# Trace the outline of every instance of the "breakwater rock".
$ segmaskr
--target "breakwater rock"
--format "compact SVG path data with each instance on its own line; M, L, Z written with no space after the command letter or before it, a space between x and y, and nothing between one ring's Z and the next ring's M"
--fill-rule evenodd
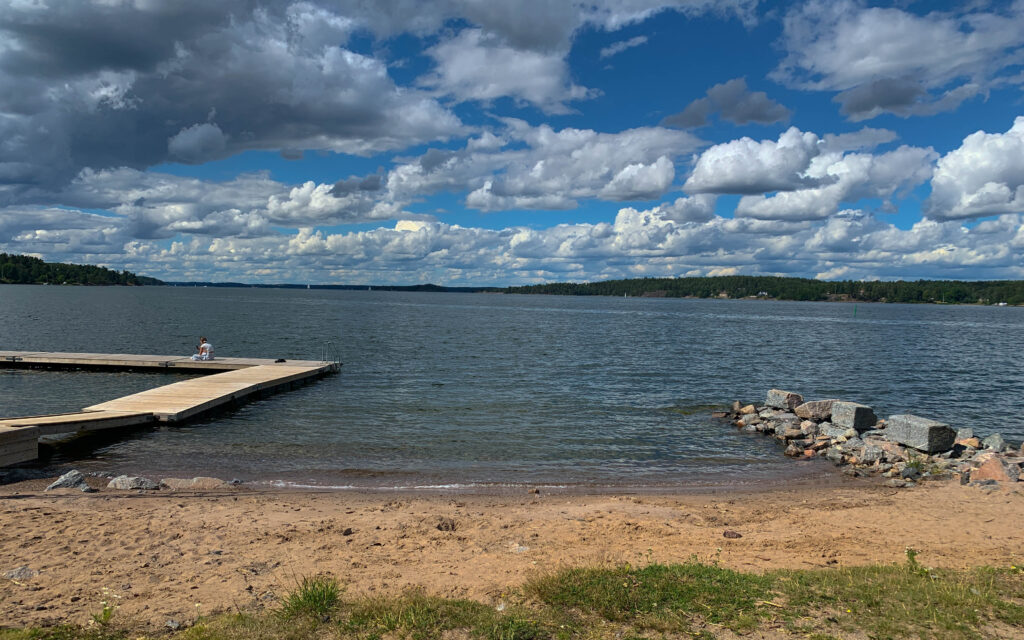
M879 420L870 406L837 399L805 400L801 394L771 388L763 405L734 402L730 410L714 412L713 416L725 419L744 431L761 433L773 437L785 446L785 455L796 458L824 457L852 476L879 475L889 478L887 485L895 487L911 486L924 479L959 478L962 483L987 485L1024 481L1024 444L1017 448L1008 445L1000 434L992 434L982 440L976 437L971 429L956 430L948 424L916 415L902 414Z

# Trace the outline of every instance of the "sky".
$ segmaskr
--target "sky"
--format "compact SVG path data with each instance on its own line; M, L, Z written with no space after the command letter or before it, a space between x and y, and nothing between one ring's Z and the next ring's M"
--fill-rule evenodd
M251 283L505 285L663 276L778 275L827 279L1024 279L1024 0L996 2L677 0L589 0L585 2L462 0L0 0L0 251L33 255L51 261L97 264L173 281L231 281Z

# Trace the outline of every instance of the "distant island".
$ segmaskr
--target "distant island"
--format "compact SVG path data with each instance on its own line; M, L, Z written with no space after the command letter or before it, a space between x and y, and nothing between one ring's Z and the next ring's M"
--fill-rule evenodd
M447 286L432 284L400 285L308 284L253 284L236 282L168 281L137 275L126 270L120 272L97 266L45 262L35 257L0 253L0 284L145 285L192 287L218 287L431 292L678 298L763 299L803 301L1024 305L1024 281L1014 280L980 281L933 280L899 281L827 281L804 278L769 276L730 276L624 279L585 283L566 282L518 286Z
M957 281L935 280L900 281L826 281L802 278L763 276L717 276L708 277L622 279L588 283L556 283L509 287L503 290L508 293L527 294L694 298L758 298L803 301L828 301L913 303L988 304L1024 305L1024 281Z
M157 279L138 275L126 270L120 272L97 266L45 262L41 259L29 256L0 253L0 284L49 284L72 285L124 285L128 286L149 285L161 285L165 283Z

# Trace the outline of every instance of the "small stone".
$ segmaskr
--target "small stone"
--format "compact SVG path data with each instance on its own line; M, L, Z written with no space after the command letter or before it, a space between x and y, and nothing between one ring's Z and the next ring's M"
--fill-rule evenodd
M844 468L842 472L845 475L852 477L858 477L862 475L860 471L855 468L851 466L847 466L849 467Z
M854 429L859 432L867 430L875 426L878 420L871 407L853 402L835 401L832 406L831 421L835 425L844 429Z
M921 475L919 468L910 466L905 466L900 472L900 477L904 479L915 479Z
M169 618L166 622L164 626L168 629L172 631L177 631L181 629L182 625L177 619Z
M804 449L794 444L790 444L785 448L784 455L791 457L799 457L804 455Z
M973 429L969 428L959 428L956 433L956 441L960 441L972 438L974 437Z
M768 392L765 404L769 407L791 411L803 403L802 395L777 389L771 389Z
M108 488L122 490L155 490L159 489L159 483L142 477L122 475L112 479L108 484Z
M740 401L737 400L732 403L731 408L731 412L735 414L735 413L739 413L743 405Z
M750 415L755 413L756 409L754 405L750 404L743 407L738 411L742 415Z
M439 531L443 531L452 532L456 531L457 525L456 521L452 518L448 517L440 517L436 526Z
M800 438L804 435L800 429L788 428L782 433L782 437L787 440L792 440Z
M831 419L833 405L837 400L819 400L815 401L806 402L794 408L794 413L802 418L822 421Z
M909 484L904 480L896 478L892 478L884 483L885 486L892 488L903 488Z
M3 577L4 577L10 580L26 580L39 575L39 571L32 569L26 565L4 572Z
M762 419L755 414L751 414L749 415L745 415L740 421L742 424L742 426L749 426L759 424Z
M346 527L342 532L343 537L344 536L350 536L354 534L354 530L350 527Z
M829 422L823 422L818 425L818 429L819 433L830 438L835 438L841 436L846 432L845 428L838 427Z
M711 415L712 415L712 418L725 418L729 415L728 412L722 411L713 411Z
M83 485L87 486L84 475L80 472L76 470L71 470L61 476L55 481L46 487L45 491L64 488L79 488Z
M1002 435L998 433L994 433L982 440L982 444L984 448L993 450L997 452L1003 451L1006 447L1006 443Z
M980 449L982 445L981 441L975 437L970 437L959 440L954 444L960 445L963 447L974 449Z
M743 537L741 533L731 530L725 530L723 533L723 537L730 539L738 539Z
M843 454L842 450L837 447L833 446L828 448L825 453L825 457L831 462L836 465L842 464L843 460Z
M528 493L536 495L538 495L541 493L540 492L539 488L531 488L528 492Z

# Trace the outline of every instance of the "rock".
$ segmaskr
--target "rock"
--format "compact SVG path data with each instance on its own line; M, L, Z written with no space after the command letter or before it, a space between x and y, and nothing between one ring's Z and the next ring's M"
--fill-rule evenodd
M878 420L871 407L853 402L835 401L832 406L831 415L831 421L834 425L847 429L854 429L860 432L865 431L875 426Z
M983 439L981 443L984 448L993 450L1000 452L1006 448L1006 444L1004 439L1000 433L994 433Z
M742 534L732 530L725 530L723 533L723 537L730 539L738 539L743 537Z
M956 433L949 425L925 418L908 414L890 416L887 430L888 439L928 453L936 453L950 450L955 442Z
M793 440L801 438L804 434L800 429L788 428L782 433L782 437L786 440Z
M159 483L143 477L122 475L111 480L108 484L108 488L122 490L156 490L160 487Z
M58 479L46 487L46 491L64 488L75 489L77 488L88 487L83 474L76 470L71 470L58 478Z
M972 438L974 437L973 429L969 428L961 428L957 430L956 437L956 441L960 441Z
M884 483L885 486L892 488L903 488L908 486L907 481L897 478L892 478Z
M826 448L825 456L829 461L836 465L842 464L843 460L843 454L842 450L837 447L833 447Z
M26 565L4 572L2 577L12 580L26 580L39 575L39 571L31 569Z
M863 475L859 470L853 467L845 467L842 472L843 474L852 477L859 477Z
M794 393L777 389L771 389L768 392L765 404L769 407L791 411L803 403L803 399L801 395Z
M724 418L728 417L729 413L725 411L713 411L711 415L713 419L714 418Z
M981 441L975 437L971 437L960 440L957 440L955 444L961 445L962 447L974 449L980 449L982 445Z
M451 532L456 531L457 525L456 521L452 518L448 517L439 517L436 527L439 531L447 531Z
M847 429L835 425L830 422L823 422L818 425L818 429L819 433L830 438L837 438L843 436Z
M749 426L759 424L762 419L755 414L751 414L747 415L740 419L742 426Z
M798 416L802 418L822 421L831 419L833 403L837 400L822 400L806 402L794 408L794 413Z
M916 479L921 475L920 471L917 467L907 466L900 471L900 477L904 479Z
M1021 473L1021 468L1019 464L1010 462L1003 458L992 456L975 469L970 472L970 480L973 482L984 480L992 480L1002 482L1016 482L1020 479Z
M755 414L756 409L754 405L750 404L743 407L738 411L742 415L748 415Z
M794 444L790 444L785 448L784 455L791 457L800 457L804 456L804 449Z
M164 626L168 629L172 631L177 631L182 628L182 624L177 620L170 617L166 622Z
M743 406L741 402L737 400L732 403L731 408L731 412L735 414L739 412Z
M215 490L225 488L231 486L226 482L218 478L206 477L195 477L190 479L168 478L163 478L158 485L173 490Z
M865 443L863 450L859 457L861 464L874 464L882 460L883 454L882 448L872 443Z

